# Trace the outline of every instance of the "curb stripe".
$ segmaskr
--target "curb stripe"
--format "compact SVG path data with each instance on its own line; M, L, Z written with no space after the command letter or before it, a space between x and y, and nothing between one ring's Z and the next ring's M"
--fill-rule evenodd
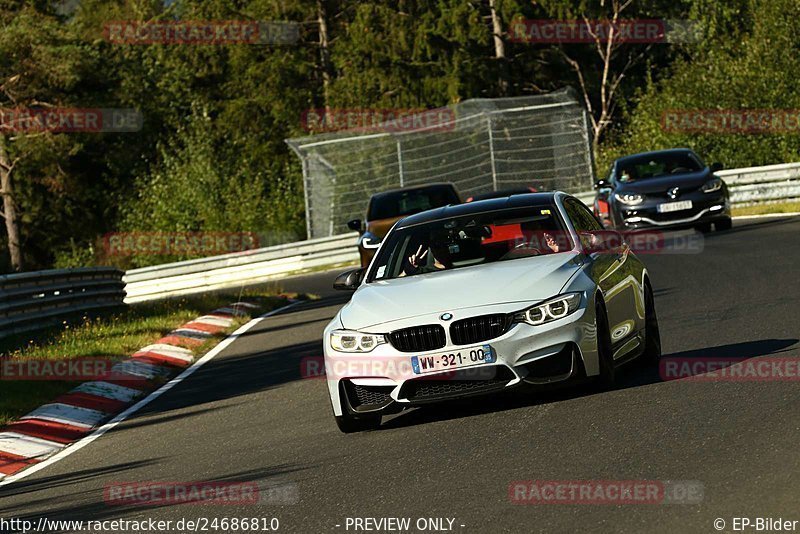
M192 338L205 340L212 337L212 334L206 331L187 328L182 327L177 329L170 332L170 335L175 335L175 336Z
M69 425L59 424L42 420L30 419L28 420L11 423L5 428L9 431L27 435L58 443L68 444L81 438L87 434L90 430Z
M185 366L191 363L194 359L193 355L186 355L179 353L167 353L163 351L147 351L141 350L132 355L132 358L139 358L144 357L152 359L162 359L166 361L175 362L179 365Z
M73 406L61 403L50 403L42 406L19 419L21 420L34 419L38 419L55 422L88 429L92 428L104 420L108 418L109 414L95 410Z
M137 361L140 361L150 365L161 366L169 365L173 367L184 368L191 364L191 360L188 361L169 357L155 353L138 353L132 357Z
M126 407L128 403L80 392L71 392L60 396L53 401L56 403L60 403L78 407L85 408L107 413L117 413Z
M205 315L194 319L194 323L208 324L227 328L233 325L233 321L230 319L220 317L216 317L211 315Z
M239 301L231 304L230 307L236 308L237 307L244 307L252 310L260 307L251 303Z
M188 338L180 336L169 335L158 340L158 344L167 344L177 346L186 346L194 348L201 345L206 341L196 339Z
M206 332L210 334L217 334L225 330L225 327L204 323L194 322L189 322L181 327L179 330L189 330L202 332Z
M193 352L188 349L167 344L160 344L156 343L147 346L140 349L139 352L154 352L172 356L173 355L185 355L193 358Z
M0 452L0 481L8 475L11 475L31 465L35 464L38 460L32 460L20 457L20 456Z
M229 307L224 307L216 309L212 313L212 315L224 315L238 317L245 315L243 311Z
M167 368L135 360L129 359L114 365L111 369L113 374L125 374L143 377L148 380L151 380L158 377L164 377L171 374L171 370Z
M24 460L44 458L53 454L63 448L63 444L53 442L13 432L0 432L0 452L5 453L10 456L12 460L26 459Z
M142 395L140 390L109 382L96 381L94 382L87 382L75 388L72 392L81 392L103 397L127 403Z

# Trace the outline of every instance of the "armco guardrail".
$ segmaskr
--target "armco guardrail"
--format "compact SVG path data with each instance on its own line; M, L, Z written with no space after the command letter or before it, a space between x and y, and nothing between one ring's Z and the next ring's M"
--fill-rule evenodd
M322 267L332 267L350 264L358 260L356 245L357 234L352 233L224 255L131 270L124 277L127 293L126 304L170 296L177 296L264 282L280 277L302 273Z
M116 269L99 267L74 269L40 271L0 276L0 338L35 330L59 323L65 318L86 312L122 306L125 295L123 278L124 272Z
M717 174L728 184L731 194L731 201L733 205L777 201L786 201L800 199L800 163L784 164L719 171Z
M356 233L342 235L287 244L256 250L132 270L127 272L125 276L128 303L259 283L320 268L330 268L357 262ZM778 165L721 171L717 173L730 185L732 204L744 204L753 202L800 198L800 163ZM594 190L575 195L590 207L594 198Z

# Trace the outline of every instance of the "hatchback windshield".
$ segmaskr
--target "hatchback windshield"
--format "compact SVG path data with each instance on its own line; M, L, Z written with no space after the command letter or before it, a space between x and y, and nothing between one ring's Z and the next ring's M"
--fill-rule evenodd
M703 164L692 153L680 153L651 155L627 160L620 166L618 177L621 182L629 182L638 180L699 171L703 169Z
M570 251L573 245L555 206L549 205L523 207L474 214L429 222L399 229L392 232L380 250L371 270L368 281L391 279L488 263Z
M370 221L393 218L417 213L430 209L460 202L452 186L442 185L422 188L397 191L375 195L370 203L367 218Z

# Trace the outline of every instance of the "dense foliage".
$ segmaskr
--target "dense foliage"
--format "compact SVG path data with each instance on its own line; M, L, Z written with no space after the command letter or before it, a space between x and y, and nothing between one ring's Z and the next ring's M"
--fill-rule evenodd
M515 42L507 33L514 19L570 19L610 17L615 2L580 0L302 0L81 0L76 10L65 10L66 1L0 0L0 108L40 107L81 108L136 108L145 119L141 130L134 133L19 133L0 128L0 172L13 164L7 194L14 201L23 269L111 263L125 267L176 259L158 256L108 257L102 246L104 234L123 231L242 231L258 233L267 243L295 240L305 236L304 207L300 163L283 139L305 133L302 118L306 110L324 108L430 108L470 98L527 95L571 85L581 88L577 65L592 112L598 119L603 105L603 64L594 43L556 45ZM800 108L800 93L792 79L800 62L800 8L795 0L642 0L630 5L623 18L691 19L701 31L695 43L621 46L610 60L609 71L621 79L598 138L597 161L600 168L618 154L677 145L692 146L708 159L739 166L797 160L796 134L691 134L665 131L660 123L665 109ZM170 45L112 43L103 33L109 21L175 21L218 21L222 20L293 21L300 24L299 41L293 44ZM0 272L11 271L7 232L0 232ZM503 28L499 50L493 34L493 19Z

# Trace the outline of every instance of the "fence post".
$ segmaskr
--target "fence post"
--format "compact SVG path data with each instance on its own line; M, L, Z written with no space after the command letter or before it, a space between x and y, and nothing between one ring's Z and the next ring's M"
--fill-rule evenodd
M586 162L588 169L590 182L588 185L590 189L594 187L594 183L596 182L596 178L594 168L594 155L592 152L591 136L588 125L588 110L584 109L582 114L583 130L583 134L586 144L586 148L585 152L586 156Z
M489 138L489 147L491 168L492 176L493 190L497 192L497 179L496 166L494 152L493 133L492 120L490 115L486 114L488 134Z
M310 207L309 196L310 189L308 181L307 157L301 157L302 171L304 187L304 196L306 220L307 239L312 239L311 230L311 214L309 208Z
M401 142L398 137L396 141L397 145L397 153L399 176L399 184L401 188L404 187L404 173Z

